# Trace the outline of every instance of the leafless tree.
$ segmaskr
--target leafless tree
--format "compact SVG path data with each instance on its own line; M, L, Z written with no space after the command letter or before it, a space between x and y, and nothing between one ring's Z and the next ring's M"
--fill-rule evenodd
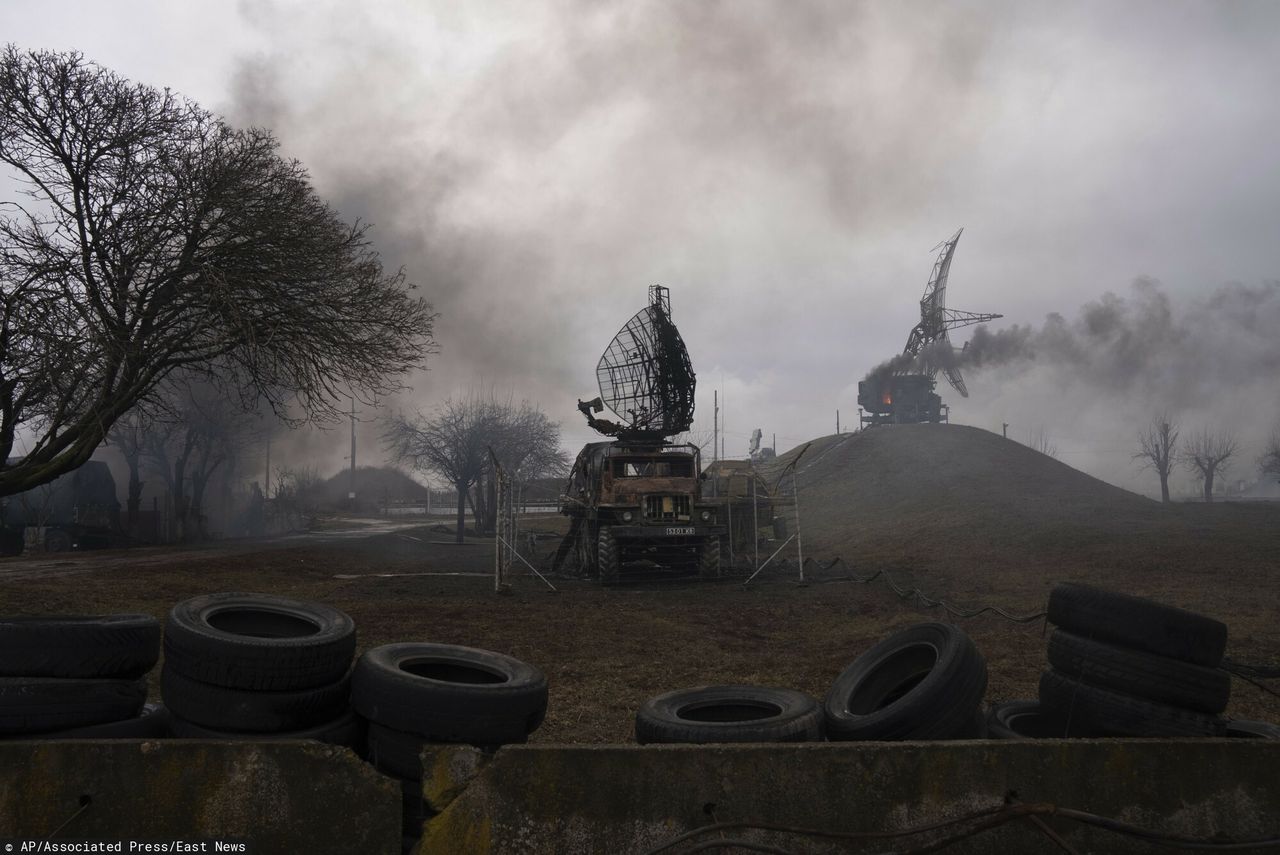
M1227 433L1213 432L1206 428L1193 433L1187 439L1180 457L1186 467L1197 474L1202 479L1204 500L1208 502L1213 501L1213 488L1216 475L1225 470L1228 462L1236 454L1238 447L1237 441Z
M1027 446L1047 456L1056 458L1058 455L1057 445L1052 442L1048 432L1042 425L1029 435Z
M1133 459L1141 461L1142 468L1150 468L1158 474L1161 488L1162 503L1170 502L1169 478L1173 468L1178 459L1178 448L1179 426L1167 413L1161 413L1153 418L1145 430L1139 434L1139 451L1133 455Z
M560 427L527 402L517 405L472 393L465 396L447 400L429 416L420 413L413 417L398 413L387 420L383 435L384 444L395 459L420 471L438 475L452 485L457 495L456 539L460 544L464 538L466 506L471 503L479 527L484 530L492 526L495 509L488 453L490 448L509 472L526 481L568 466L559 445Z
M1263 474L1268 474L1280 478L1280 429L1277 429L1270 437L1258 462L1259 467Z
M154 416L143 438L143 455L149 464L149 468L163 478L171 496L173 516L179 539L193 540L207 535L204 500L211 477L252 439L250 421L237 411L226 407L214 388L198 382L168 384L162 413Z
M434 352L432 307L407 293L402 272L385 274L363 225L347 225L315 192L302 165L277 155L278 144L267 129L238 130L174 93L131 83L75 53L22 52L11 46L0 53L0 163L8 165L22 190L18 199L0 200L0 496L21 492L84 463L113 425L176 369L203 372L232 398L265 404L291 420L331 421L340 416L341 392L372 398L400 388L396 378ZM19 436L30 449L16 464L7 462Z
M137 537L140 517L141 494L145 483L142 477L143 461L147 446L147 438L151 423L152 415L146 408L140 406L131 410L114 423L107 433L107 442L116 447L124 458L129 471L129 481L127 486L126 519L126 530L131 537Z

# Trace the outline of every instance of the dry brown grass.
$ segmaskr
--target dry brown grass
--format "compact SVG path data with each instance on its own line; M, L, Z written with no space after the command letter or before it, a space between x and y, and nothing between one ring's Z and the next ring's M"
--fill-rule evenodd
M248 590L325 601L355 617L362 649L394 641L428 640L491 648L528 660L546 671L551 685L550 710L537 742L620 742L630 740L635 708L649 695L684 686L738 682L793 687L821 696L847 661L893 630L946 615L900 600L879 581L866 585L838 579L850 571L836 569L805 587L768 570L757 583L636 585L605 589L584 580L555 579L559 593L550 593L535 578L518 579L513 594L496 595L488 578L420 575L382 577L371 574L487 572L492 568L491 542L455 546L430 542L446 536L424 530L407 532L418 540L386 534L323 546L197 551L84 556L25 579L4 575L20 564L0 561L0 608L4 613L142 611L163 618L173 602L211 591ZM1276 605L1280 591L1280 507L1247 505L1165 507L1088 478L1024 447L973 429L927 426L878 430L840 441L820 440L831 449L800 479L807 555L846 558L856 575L887 568L897 579L964 606L991 604L1022 613L1040 611L1054 581L1073 579L1145 595L1216 616L1231 626L1228 654L1242 661L1280 661ZM1041 624L1019 625L988 616L956 621L973 637L990 664L989 701L1032 696L1045 661ZM1280 700L1237 681L1228 715L1280 721ZM539 529L562 530L562 520L542 517L533 522Z

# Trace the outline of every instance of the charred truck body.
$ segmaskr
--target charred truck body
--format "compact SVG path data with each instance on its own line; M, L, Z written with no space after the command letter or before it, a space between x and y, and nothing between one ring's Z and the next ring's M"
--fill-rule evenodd
M596 368L601 397L578 404L592 428L616 440L587 444L576 458L561 504L561 512L571 518L570 529L553 562L557 569L570 554L574 555L580 572L608 583L618 581L625 563L642 562L671 570L696 571L705 576L720 575L720 540L724 533L714 505L703 500L699 452L693 445L669 443L669 438L692 425L695 378L683 341L670 318L669 291L657 285L651 287L649 305L631 319L613 339ZM617 422L595 416L607 406L621 419Z
M947 281L954 252L963 228L934 249L940 250L920 304L920 322L912 329L902 354L875 369L857 385L862 426L949 421L949 410L935 390L935 376L940 370L961 397L968 397L967 388L957 366L949 358L954 352L949 342L948 331L1000 318L1000 314L985 314L949 309L945 306Z

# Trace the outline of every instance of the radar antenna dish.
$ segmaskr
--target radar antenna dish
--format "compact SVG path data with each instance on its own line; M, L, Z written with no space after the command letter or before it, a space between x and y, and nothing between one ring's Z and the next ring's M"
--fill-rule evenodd
M656 441L688 430L693 422L695 377L685 345L671 318L669 289L659 285L649 287L649 304L628 321L612 340L600 358L596 371L601 396L590 402L579 402L579 409L586 415L589 425L603 434L631 440ZM594 417L606 407L618 416L620 423Z
M952 365L939 365L929 356L934 346L940 344L950 345L948 331L1004 317L1000 314L971 312L948 309L945 304L947 282L952 259L963 229L962 227L953 236L934 248L940 250L920 304L921 320L910 332L903 354L916 357L912 364L899 369L896 374L920 373L933 378L940 370L953 388L963 397L968 397L967 389L958 368Z

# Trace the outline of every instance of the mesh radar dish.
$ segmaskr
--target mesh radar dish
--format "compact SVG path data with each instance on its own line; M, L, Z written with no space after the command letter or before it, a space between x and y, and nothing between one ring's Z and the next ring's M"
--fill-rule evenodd
M939 366L929 359L928 349L934 344L949 344L949 330L981 323L1000 318L1000 314L978 313L948 309L946 305L946 287L953 255L963 229L959 229L951 238L934 248L941 250L935 262L932 273L920 303L921 320L910 332L904 355L917 357L918 366L909 364L896 372L900 376L918 371L931 379L940 369L950 384L963 397L968 397L967 388L957 367L949 365Z
M695 377L685 345L671 318L669 289L654 284L649 290L649 304L628 321L607 346L596 368L601 397L579 405L593 428L604 434L634 440L659 440L688 430L693 421ZM619 423L593 417L605 407L620 417Z

